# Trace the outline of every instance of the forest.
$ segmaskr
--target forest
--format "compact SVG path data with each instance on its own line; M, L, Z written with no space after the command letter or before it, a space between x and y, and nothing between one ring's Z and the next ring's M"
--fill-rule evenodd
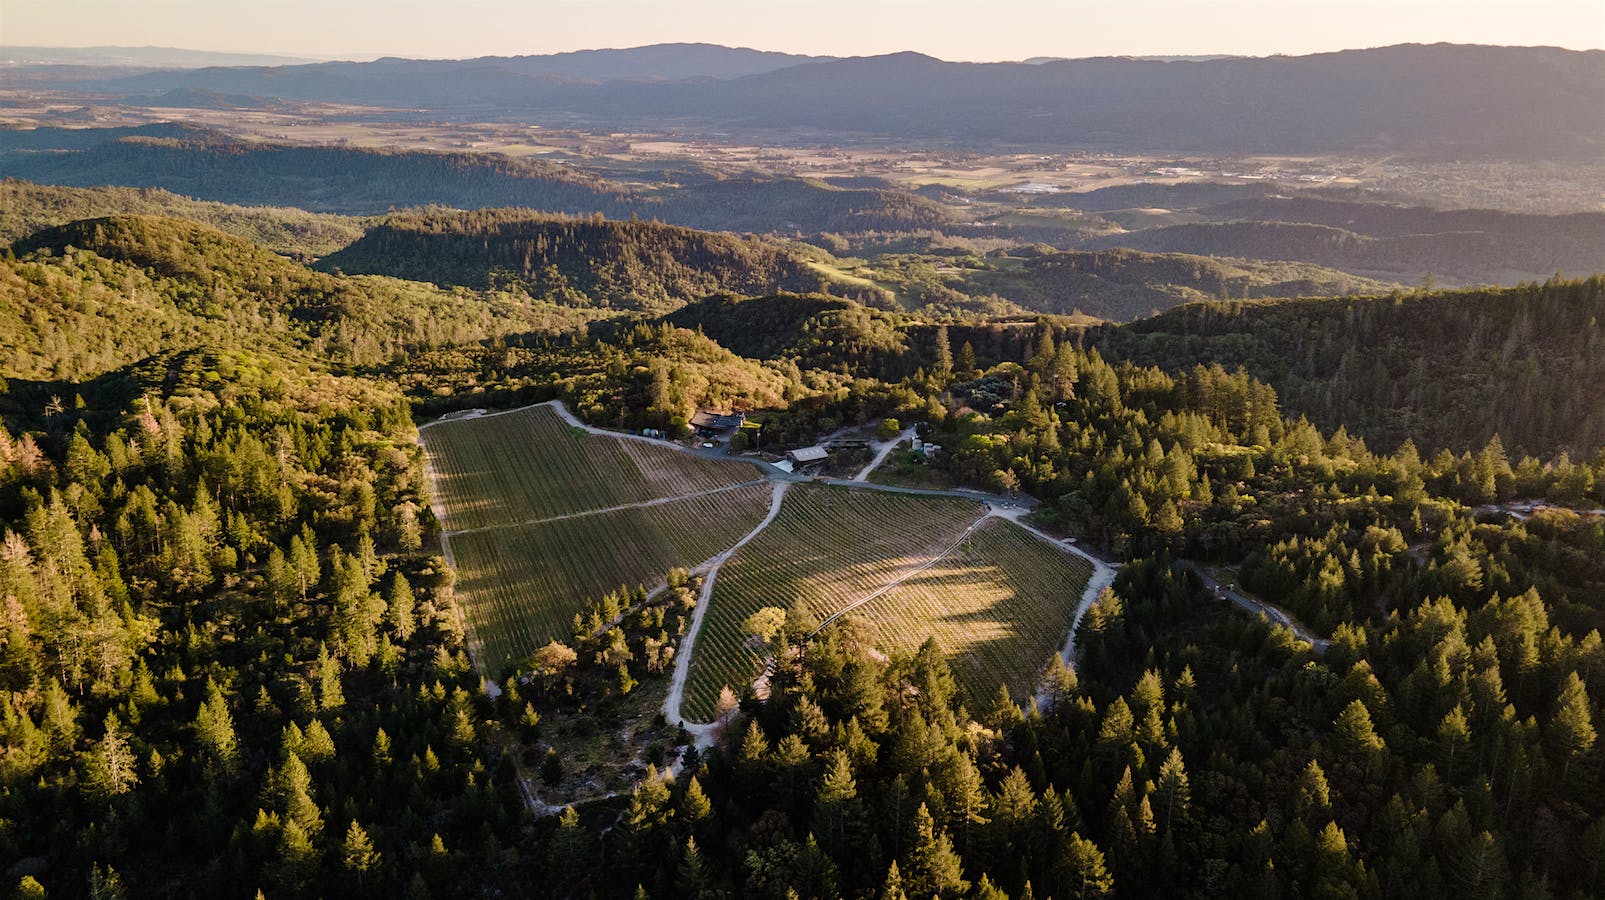
M38 208L6 220L37 223L0 260L0 857L8 889L25 896L786 897L1593 897L1605 892L1605 643L1605 422L1599 418L1601 279L1333 299L1200 301L1128 326L1044 316L935 317L816 294L779 245L640 222L425 212L372 252L417 259L439 234L498 247L481 280L358 275L336 256L315 269L208 224L239 217L141 195L95 202L164 202L164 216L109 210L63 225ZM935 479L1038 501L1036 522L1124 565L1082 621L1073 668L1046 658L1040 698L962 696L938 644L890 654L870 622L850 616L821 630L794 610L781 628L767 692L734 697L724 729L705 747L657 722L638 780L622 794L562 809L533 809L520 785L576 773L552 738L615 728L634 685L655 682L694 604L695 575L668 572L669 590L649 601L624 584L502 683L488 686L475 669L417 438L416 423L457 408L504 408L557 397L598 426L672 428L701 406L750 412L769 450L808 444L840 427L897 418L945 449L926 465ZM1318 645L1227 605L1203 578L1208 570L1280 605L1321 638ZM603 320L595 312L626 296L652 299Z

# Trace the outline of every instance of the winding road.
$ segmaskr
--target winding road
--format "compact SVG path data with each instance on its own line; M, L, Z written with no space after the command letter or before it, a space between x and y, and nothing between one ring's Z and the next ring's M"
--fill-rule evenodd
M784 497L790 486L788 482L777 482L773 485L770 506L765 518L736 543L708 561L704 578L690 624L675 655L675 669L663 706L664 718L669 722L681 725L694 737L700 749L712 744L719 723L692 723L685 720L681 713L685 683L687 679L694 646L710 603L719 570L728 559L765 529L778 515Z
M905 441L912 441L916 434L916 429L911 426L902 430L899 434L888 440L871 442L870 446L875 450L875 454L869 463L852 478L854 482L865 482L871 472L882 464L899 444Z

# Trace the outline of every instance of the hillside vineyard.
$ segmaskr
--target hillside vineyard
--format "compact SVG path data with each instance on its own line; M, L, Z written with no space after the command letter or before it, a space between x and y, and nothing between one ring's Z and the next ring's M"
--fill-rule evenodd
M917 53L847 58L677 44L532 56L315 62L148 48L8 47L0 149L0 893L25 897L931 898L1592 898L1605 887L1605 229L1601 51L1435 44L1295 56L945 61Z

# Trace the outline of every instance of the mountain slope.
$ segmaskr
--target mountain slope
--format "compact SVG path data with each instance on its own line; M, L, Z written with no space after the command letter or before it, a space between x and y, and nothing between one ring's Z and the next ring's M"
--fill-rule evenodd
M300 349L347 364L376 365L400 353L570 325L580 318L574 311L504 293L447 291L428 285L383 278L334 276L312 270L250 242L196 223L154 216L115 216L69 223L33 234L0 255L0 367L19 377L88 378L155 354L205 346L248 347L264 350Z
M1547 457L1564 448L1587 454L1605 443L1605 405L1600 402L1600 385L1605 384L1605 276L1579 281L1561 281L1501 290L1458 291L1390 297L1190 304L1126 326L1095 329L1087 338L1108 356L1175 369L1216 363L1230 370L1240 366L1274 387L1288 410L1307 415L1325 430L1345 426L1380 450L1390 450L1410 437L1424 448L1478 449L1497 433L1509 449Z
M553 164L486 154L392 151L247 142L209 131L185 129L176 137L126 136L66 152L9 152L0 157L6 174L38 182L78 186L112 184L163 189L190 196L238 204L294 206L313 211L358 214L382 213L396 205L442 204L464 206L518 203L547 209L580 212L618 209L623 195L604 181ZM16 139L31 143L48 138L21 132Z
M397 276L411 280L476 287L513 286L575 306L665 312L694 299L720 292L759 294L782 290L813 290L822 287L824 278L778 244L650 222L558 217L524 209L495 209L464 213L436 212L395 215L360 240L319 262L323 269Z
M739 177L697 171L677 174L675 184L625 187L558 164L491 154L397 151L246 141L207 129L168 124L115 129L41 129L0 131L0 175L66 186L117 185L163 189L199 198L235 204L294 206L314 211L362 215L381 214L393 208L434 205L475 208L517 205L554 212L652 218L703 229L789 233L831 231L910 230L942 227L949 217L940 205L905 191L882 186L846 188L808 179Z
M1242 215L1287 213L1288 220L1249 220L1173 225L1101 237L1087 243L1094 247L1124 247L1146 251L1235 256L1253 259L1301 261L1351 272L1377 273L1412 281L1429 272L1455 283L1511 282L1549 277L1558 272L1576 275L1605 271L1605 214L1589 213L1560 216L1525 216L1476 210L1400 216L1407 221L1387 222L1387 210L1359 204L1350 218L1326 209L1322 218L1342 225L1312 223L1291 217L1299 213L1289 204L1234 204L1232 212ZM1360 233L1352 228L1367 228L1375 233Z
M160 189L103 187L85 188L40 185L12 179L0 179L0 245L16 242L42 229L84 219L118 215L159 215L185 219L209 226L293 258L308 260L333 252L362 236L365 220L282 207L242 207L217 202L191 200Z
M1027 309L1054 314L1081 313L1115 321L1127 321L1186 302L1225 297L1253 298L1345 295L1386 291L1392 286L1314 265L1291 263L1279 264L1174 253L1154 254L1124 249L1095 252L1067 251L989 257L990 269L964 271L960 288L970 294L995 293Z

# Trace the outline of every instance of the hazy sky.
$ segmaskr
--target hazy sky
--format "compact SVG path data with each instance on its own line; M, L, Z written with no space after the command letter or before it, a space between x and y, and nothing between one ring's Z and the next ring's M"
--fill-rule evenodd
M369 58L380 55L439 57L532 53L677 41L701 41L816 54L855 55L913 49L951 60L1017 59L1035 56L1210 53L1300 53L1407 42L1453 42L1605 48L1605 0L1390 0L1104 0L972 0L968 2L904 0L698 0L439 0L435 2L356 0L0 0L0 44L57 46L146 45L335 58Z

